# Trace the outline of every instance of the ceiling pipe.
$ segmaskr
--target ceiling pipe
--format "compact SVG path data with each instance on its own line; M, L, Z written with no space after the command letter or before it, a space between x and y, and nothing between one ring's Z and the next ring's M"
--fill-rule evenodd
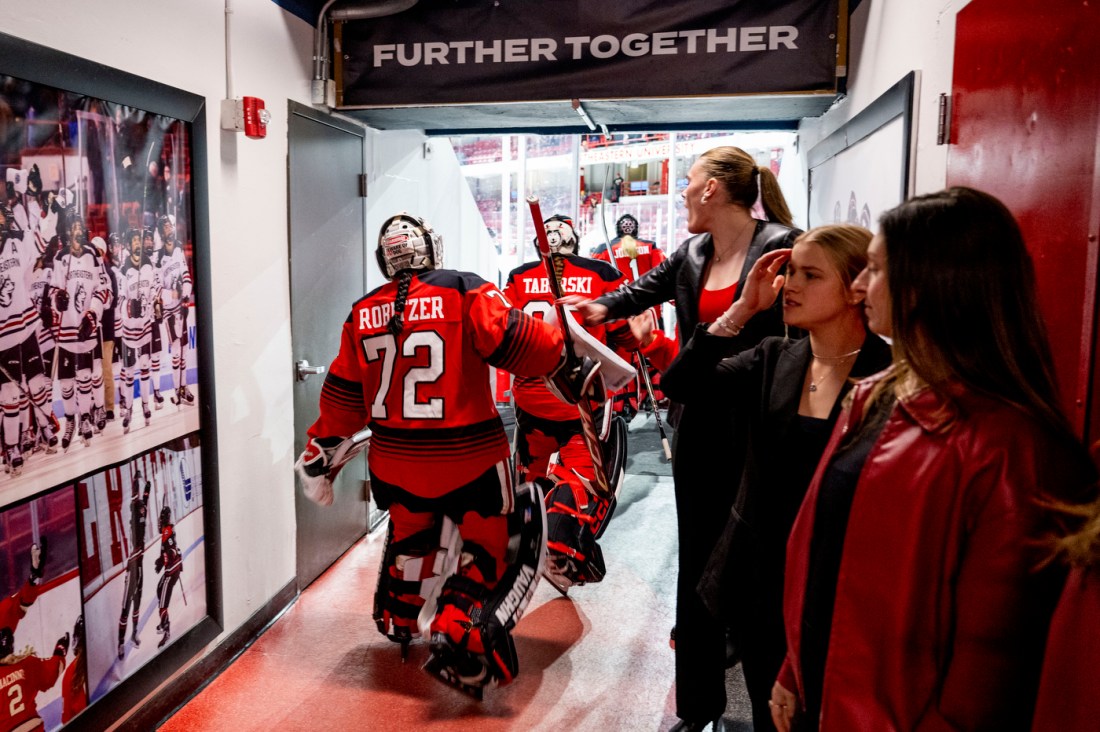
M391 15L407 10L416 5L419 0L355 0L335 9L331 7L339 0L328 0L319 13L315 30L313 63L314 73L311 89L311 102L316 105L335 106L335 95L334 82L331 80L328 33L329 24L334 21L347 21L369 19Z
M591 131L596 131L598 128L587 112L579 99L571 100L573 110L575 110Z

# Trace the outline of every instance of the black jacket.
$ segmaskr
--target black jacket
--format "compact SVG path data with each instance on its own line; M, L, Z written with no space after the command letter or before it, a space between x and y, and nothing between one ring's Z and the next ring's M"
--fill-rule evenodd
M608 319L617 319L638 314L652 307L674 299L680 341L682 346L691 336L699 320L699 302L706 266L715 251L711 235L706 232L686 240L670 257L635 281L620 289L595 300L608 308ZM762 254L777 249L791 247L795 239L801 232L776 223L757 221L754 235L750 244L734 298L739 297L745 280L753 265ZM783 333L781 302L777 299L776 305L767 312L758 314L747 324L738 341L750 347L766 336ZM670 409L669 422L676 426L682 417L680 407L675 405Z
M697 401L715 403L736 413L747 442L744 467L725 531L713 551L697 589L711 612L728 618L734 606L748 602L771 611L781 619L782 589L786 541L810 481L798 478L796 467L809 458L814 464L820 456L795 456L790 453L806 371L812 360L809 339L768 338L731 358L721 358L729 348L728 342L742 340L711 335L700 327L662 378L662 387L669 396L692 406ZM881 338L869 332L828 418L831 431L853 380L881 371L891 363L891 349Z
M669 422L677 427L673 440L673 472L679 542L676 619L676 710L681 719L710 719L721 714L725 706L725 628L713 618L696 593L696 586L726 522L741 467L744 448L742 433L728 409L713 409L706 401L684 410L675 402L669 409ZM596 300L609 308L609 319L621 318L674 299L681 344L692 335L699 319L698 308L706 266L713 254L712 236L705 234L688 239L669 258L637 280ZM748 272L763 252L791 246L800 232L778 224L757 222L734 297L739 296ZM766 336L783 334L781 306L753 318L737 340L741 348L750 348Z

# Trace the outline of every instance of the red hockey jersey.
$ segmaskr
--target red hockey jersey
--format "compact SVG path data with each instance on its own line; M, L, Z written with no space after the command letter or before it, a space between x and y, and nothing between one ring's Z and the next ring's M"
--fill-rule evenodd
M5 701L0 706L0 729L13 730L25 725L27 729L35 729L29 722L41 719L37 707L36 696L41 692L48 690L56 683L64 664L63 659L59 656L52 656L46 659L32 655L28 655L8 663L0 663L0 694Z
M627 281L634 281L662 262L667 258L652 240L635 239L633 257L629 247L624 246L621 238L617 238L611 241L610 251L615 257L615 264L620 271L626 275ZM605 247L593 254L594 258L610 263L609 247Z
M594 299L614 290L628 280L607 263L579 256L553 255L565 261L561 281L563 294L575 294ZM550 289L545 265L540 261L523 264L510 272L503 292L515 306L536 318L544 318L553 308L554 297ZM574 420L578 418L577 408L559 400L549 391L542 380L516 375L512 389L516 406L535 416L558 421ZM613 348L629 350L638 347L625 320L604 325L586 327L592 334Z
M423 497L438 497L473 480L510 454L509 444L490 389L488 365L531 377L549 373L560 361L564 342L559 331L515 309L500 290L475 274L436 269L412 277L403 314L404 328L396 337L387 327L393 312L399 283L391 281L357 301L344 325L340 349L327 374L320 397L320 416L308 432L313 437L349 436L369 424L372 431L369 453L370 470L383 480Z

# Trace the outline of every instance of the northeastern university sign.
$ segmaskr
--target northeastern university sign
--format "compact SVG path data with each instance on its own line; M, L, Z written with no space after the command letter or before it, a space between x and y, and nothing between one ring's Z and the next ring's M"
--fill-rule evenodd
M575 98L605 99L834 91L836 87L838 12L836 0L778 0L746 2L653 2L649 0L622 0L600 3L571 0L423 0L411 10L392 16L342 24L337 62L338 106L344 108L429 104L545 101Z

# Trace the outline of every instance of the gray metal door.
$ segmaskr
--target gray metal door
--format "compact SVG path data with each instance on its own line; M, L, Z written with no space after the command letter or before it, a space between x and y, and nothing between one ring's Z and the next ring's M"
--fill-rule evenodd
M295 454L302 452L306 430L317 419L319 395L325 374L304 375L310 368L327 367L338 352L342 325L353 303L365 293L365 199L359 195L359 176L365 172L365 130L291 101L289 119L289 201L292 347L295 376L294 402ZM368 505L365 499L366 463L362 457L345 466L336 480L334 505L324 508L307 500L296 485L297 547L297 573L299 589L305 588L368 530Z

